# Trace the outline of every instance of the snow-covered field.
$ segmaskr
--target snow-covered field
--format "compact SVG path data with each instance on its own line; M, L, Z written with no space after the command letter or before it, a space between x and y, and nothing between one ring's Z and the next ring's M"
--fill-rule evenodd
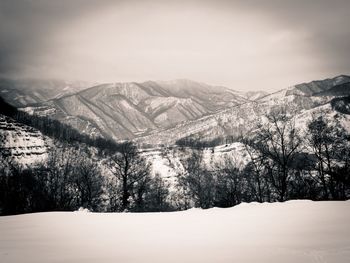
M0 217L0 263L12 262L113 262L117 263L138 262L174 262L178 263L187 262L195 263L244 262L294 262L350 262L350 201L334 202L291 201L284 203L261 204L251 203L225 209L216 208L207 210L193 209L184 212L135 214L129 213L102 214L79 212L56 212Z

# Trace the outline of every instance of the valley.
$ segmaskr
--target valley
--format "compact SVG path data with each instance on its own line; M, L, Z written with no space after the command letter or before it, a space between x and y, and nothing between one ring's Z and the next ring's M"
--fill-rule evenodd
M208 208L214 206L224 207L236 205L243 201L255 201L288 200L296 197L320 200L343 198L348 196L346 171L349 163L348 138L350 131L349 100L347 90L350 77L342 75L329 79L300 84L269 94L259 92L246 94L222 87L211 86L187 80L134 83L119 83L103 84L73 91L68 94L33 103L26 102L17 108L18 97L4 97L0 121L0 141L1 157L4 161L0 167L5 174L31 173L34 181L46 180L48 195L55 200L55 209L77 209L80 205L98 211L157 211L180 210L196 207ZM127 186L126 198L121 198L123 164L129 169L137 169L132 172L126 172L128 176L143 175ZM92 197L87 198L85 188L97 187ZM55 196L56 187L63 189L63 198ZM8 94L9 87L0 87L0 94ZM287 172L284 178L280 172L283 167ZM327 165L323 172L319 165ZM323 145L317 145L318 140L322 140ZM128 163L136 162L134 167ZM279 184L274 180L283 180Z

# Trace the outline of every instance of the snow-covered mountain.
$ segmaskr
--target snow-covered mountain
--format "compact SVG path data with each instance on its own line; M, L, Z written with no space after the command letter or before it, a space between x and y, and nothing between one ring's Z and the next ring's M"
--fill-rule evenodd
M51 99L58 98L62 97L69 94L72 94L96 84L97 83L93 83L82 81L72 81L52 80L30 79L6 79L2 78L0 81L0 95L3 99L11 104L16 107L24 107L33 104L41 103Z
M135 139L136 142L147 144L172 144L182 138L190 136L207 140L211 140L220 137L232 136L235 137L250 131L254 129L257 123L261 122L266 114L278 108L284 108L287 112L295 114L298 120L302 120L302 116L305 112L314 110L324 105L329 105L329 113L337 109L334 106L334 101L337 97L346 95L350 90L350 77L341 75L332 79L327 79L323 81L315 81L290 87L268 95L254 101L248 101L212 114L205 116L195 120L182 123L173 128L155 132L153 134ZM348 102L342 100L342 108L346 109ZM344 115L344 111L340 114Z
M321 94L330 90L339 85L350 82L350 76L344 75L339 75L339 76L322 80L318 80L307 83L304 83L293 86L292 87L288 89L288 91L287 95L295 94L296 95L312 96L314 95Z
M212 86L188 80L181 79L172 81L151 81L140 83L114 83L97 85L80 91L73 94L61 96L23 108L27 112L40 115L46 115L66 123L88 134L100 135L118 140L123 139L130 139L146 135L161 129L173 128L176 124L198 119L202 117L248 101L243 95L229 88ZM17 99L13 100L8 96L3 98L13 105L18 106ZM1 89L1 94L6 93L6 89Z
M53 117L70 124L81 132L96 136L103 135L117 139L130 137L140 145L142 154L152 165L152 174L159 174L174 186L178 175L184 171L182 163L191 153L191 149L174 146L176 141L185 137L192 137L207 141L219 137L231 136L233 137L248 133L256 128L256 124L266 121L264 115L280 107L285 108L287 112L296 114L296 127L303 131L314 113L322 113L329 122L337 120L346 130L350 131L350 101L348 97L342 97L348 93L349 82L344 82L350 77L340 76L333 79L326 79L327 86L321 81L298 85L263 96L255 100L248 100L238 93L222 87L214 87L185 80L170 82L123 83L105 84L92 87L73 94L54 99L35 105L21 108L29 113ZM38 131L4 116L0 116L0 145L2 158L13 159L21 163L30 164L44 160L47 155L49 147L55 147ZM249 159L242 144L238 142L231 142L214 147L208 147L203 150L203 160L205 167L209 170L227 159L233 160L237 166L243 168Z
M83 85L72 87L66 95L62 89L53 87L45 89L43 84L28 89L22 88L19 84L11 90L20 91L27 94L24 101L8 94L18 94L9 91L9 85L0 85L0 93L6 101L14 105L27 106L20 108L28 113L52 117L70 125L83 133L88 134L94 137L103 136L117 140L132 139L139 143L151 145L173 144L179 139L190 136L207 140L211 140L219 137L236 136L254 129L257 123L262 121L264 115L279 107L285 108L288 112L302 116L305 112L327 104L333 109L343 108L342 115L348 107L348 101L338 101L335 108L335 98L350 94L350 76L341 75L333 78L300 84L269 94L260 91L254 92L242 93L220 86L211 86L206 84L183 79L168 81L149 81L141 83L132 82L128 83L111 83L88 87ZM29 104L30 98L34 98L35 104ZM38 90L47 91L38 96Z

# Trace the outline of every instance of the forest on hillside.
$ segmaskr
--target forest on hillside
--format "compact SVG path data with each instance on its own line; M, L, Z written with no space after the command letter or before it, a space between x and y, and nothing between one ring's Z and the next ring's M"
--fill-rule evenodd
M116 143L106 139L83 136L79 132L60 122L44 117L31 116L8 106L2 108L2 113L24 124L34 127L54 139L55 144L50 148L48 160L31 167L22 166L12 161L3 161L0 166L0 214L4 215L46 211L73 211L82 207L97 212L150 212L183 210L193 207L209 208L214 207L231 207L243 202L271 202L295 199L326 200L344 200L350 198L350 160L349 135L339 122L337 114L331 122L321 113L313 116L307 125L307 131L297 129L295 117L282 110L273 112L266 116L268 123L258 125L257 130L238 139L243 144L250 161L243 169L238 166L234 158L227 158L210 169L203 163L203 149L211 145L184 139L185 145L179 149L185 153L180 161L184 169L178 173L175 185L171 185L159 175L152 176L150 165L142 154L138 146L132 142Z

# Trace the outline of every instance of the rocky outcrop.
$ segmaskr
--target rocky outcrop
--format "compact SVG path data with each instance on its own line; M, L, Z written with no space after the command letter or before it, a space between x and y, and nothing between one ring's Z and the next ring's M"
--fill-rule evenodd
M41 133L33 128L19 123L10 118L0 114L0 159L4 161L15 161L22 164L26 165L33 164L43 161L47 157L48 147L48 142Z

